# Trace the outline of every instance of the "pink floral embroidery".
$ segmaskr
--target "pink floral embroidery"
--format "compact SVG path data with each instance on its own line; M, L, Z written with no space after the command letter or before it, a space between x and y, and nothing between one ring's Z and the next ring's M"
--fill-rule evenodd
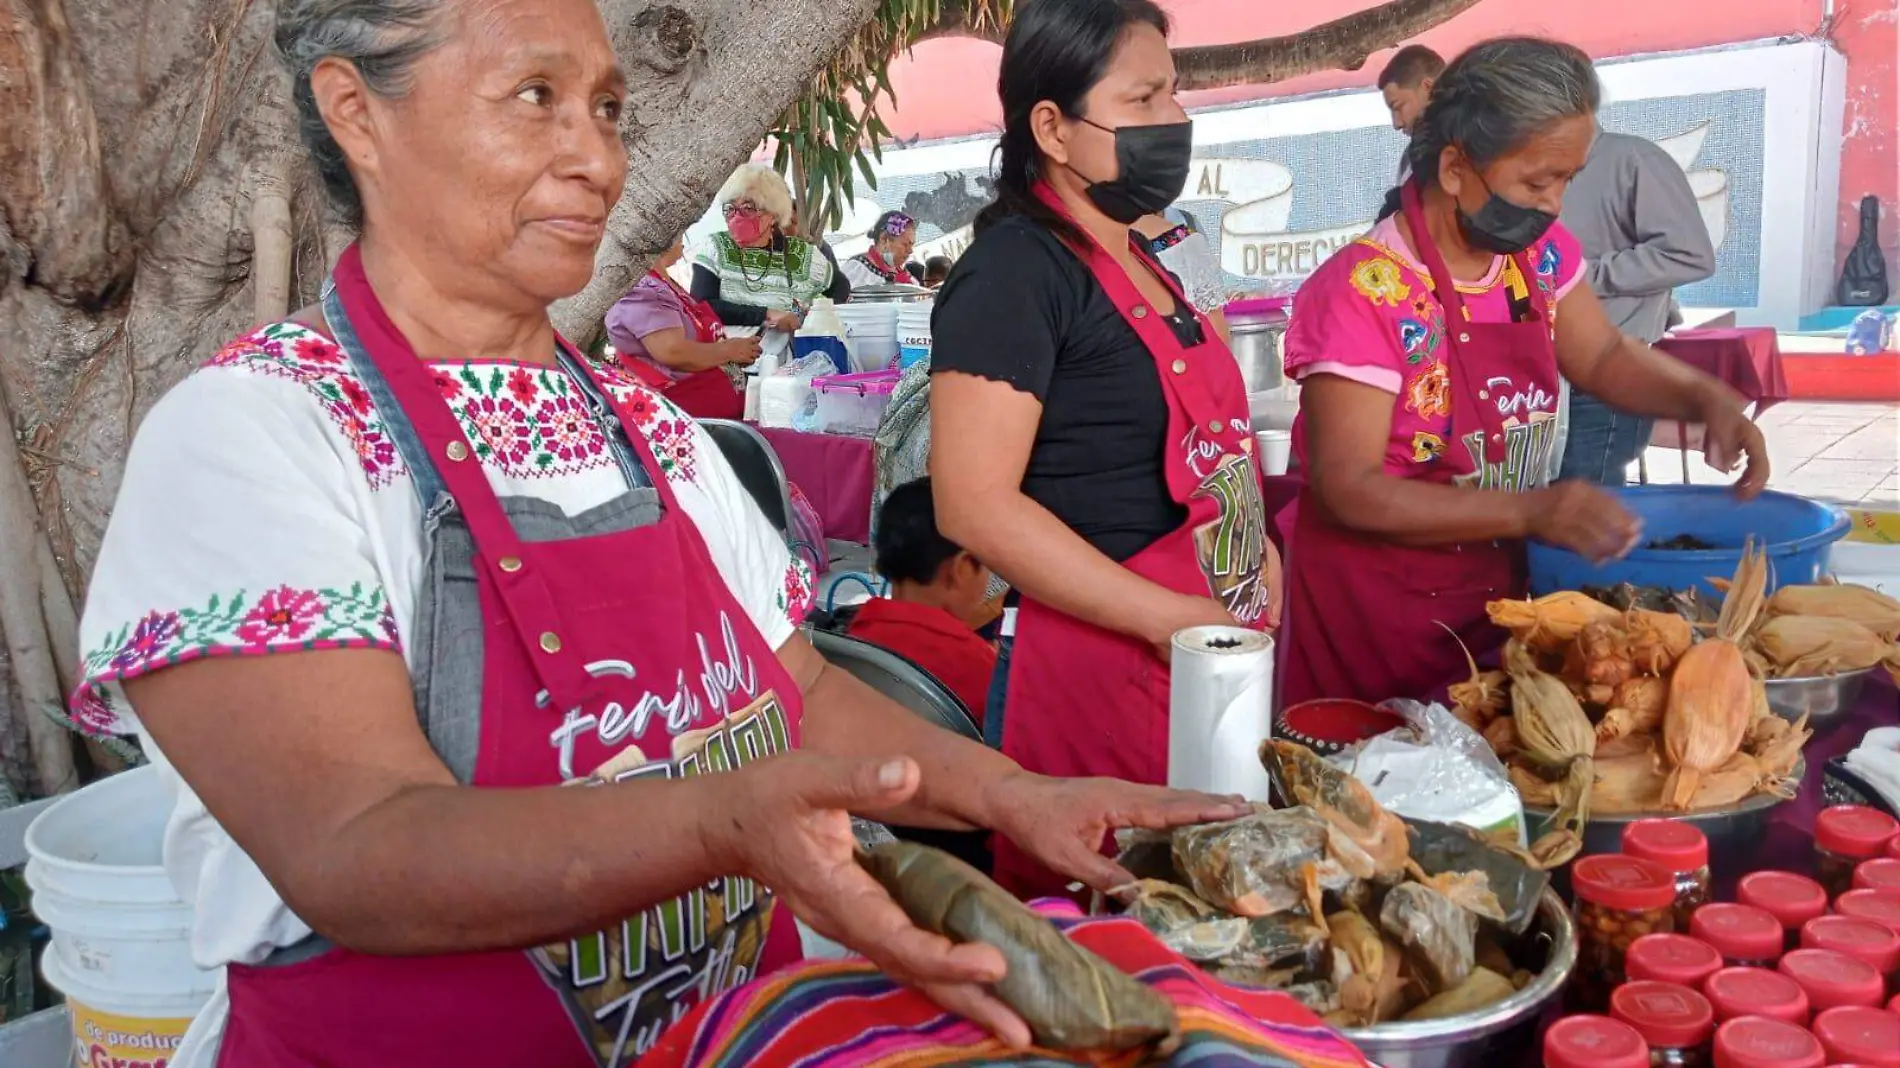
M782 594L784 607L788 618L795 623L802 623L810 611L814 598L812 578L805 564L794 557L787 569Z
M526 368L517 367L509 374L507 387L510 396L523 408L531 407L536 401L539 391L534 378Z
M372 399L367 389L356 378L342 378L339 382L339 387L350 408L358 414L366 415L371 411L373 404Z
M535 420L540 425L544 444L559 461L569 464L578 463L592 458L602 453L606 445L603 435L584 402L570 395L547 396L535 412Z
M326 612L322 597L314 590L294 590L287 586L281 586L264 595L236 629L236 637L248 645L263 645L302 640L314 629Z
M465 417L474 425L478 445L492 451L504 469L520 465L526 461L533 449L533 428L521 406L505 398L483 397L471 402L464 410Z
M152 612L137 623L129 639L113 654L110 662L113 667L122 669L147 660L165 647L176 638L179 632L179 617L177 613L164 613Z
M432 376L437 387L444 398L453 402L463 391L462 383L452 374L443 368L432 368Z
M294 345L294 359L300 363L318 365L342 365L345 361L340 348L327 338L312 333L297 340Z

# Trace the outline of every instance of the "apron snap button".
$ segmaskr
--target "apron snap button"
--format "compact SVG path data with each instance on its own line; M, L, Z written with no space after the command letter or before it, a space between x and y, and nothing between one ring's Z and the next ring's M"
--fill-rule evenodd
M523 563L520 558L513 556L503 556L498 562L498 566L503 572L512 573L522 570Z
M466 445L458 440L448 443L445 449L446 456L450 461L459 462L468 458L469 451Z
M539 644L543 651L551 654L559 652L563 646L559 636L552 632L545 632L540 636Z
M1219 420L1212 420L1208 425L1209 432L1218 433L1222 430L1224 423Z
M1477 397L1481 400L1489 400L1488 391L1480 390Z
M1144 305L1135 305L1132 310L1132 315L1138 319L1145 319L1148 313L1148 308Z
M1172 372L1178 375L1186 372L1187 367L1187 362L1183 359L1177 359L1172 362L1171 368Z
M1470 334L1461 332L1459 335L1459 341L1462 343L1468 343L1470 340Z

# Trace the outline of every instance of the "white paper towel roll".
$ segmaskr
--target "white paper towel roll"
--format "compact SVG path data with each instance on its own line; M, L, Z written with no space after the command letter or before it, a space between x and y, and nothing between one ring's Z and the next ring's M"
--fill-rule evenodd
M1253 801L1267 801L1269 778L1258 757L1259 746L1270 735L1274 652L1273 639L1264 633L1233 626L1204 626L1180 631L1172 638L1168 774L1169 787L1243 796Z

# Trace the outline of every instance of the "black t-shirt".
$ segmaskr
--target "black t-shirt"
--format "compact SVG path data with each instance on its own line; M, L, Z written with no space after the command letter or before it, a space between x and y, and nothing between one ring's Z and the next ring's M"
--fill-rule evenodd
M1186 510L1172 501L1162 468L1169 417L1155 360L1078 257L1040 224L1020 216L992 224L960 258L937 295L932 320L932 371L967 373L1006 383L1041 400L1043 409L1022 489L1109 558L1124 561L1185 522ZM1200 326L1184 303L1167 320L1186 344L1198 343Z

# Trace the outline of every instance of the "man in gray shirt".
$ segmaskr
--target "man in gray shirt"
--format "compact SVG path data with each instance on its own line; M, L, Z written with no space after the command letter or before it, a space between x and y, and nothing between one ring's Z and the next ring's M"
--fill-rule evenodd
M1712 277L1716 268L1715 252L1684 170L1665 151L1646 138L1600 131L1586 164L1565 193L1560 221L1578 238L1588 259L1586 278L1603 303L1606 314L1625 334L1650 344L1662 337L1678 318L1673 289ZM1654 422L1614 410L1593 397L1573 390L1570 394L1568 428L1560 476L1614 486L1625 484L1627 468L1646 448Z

